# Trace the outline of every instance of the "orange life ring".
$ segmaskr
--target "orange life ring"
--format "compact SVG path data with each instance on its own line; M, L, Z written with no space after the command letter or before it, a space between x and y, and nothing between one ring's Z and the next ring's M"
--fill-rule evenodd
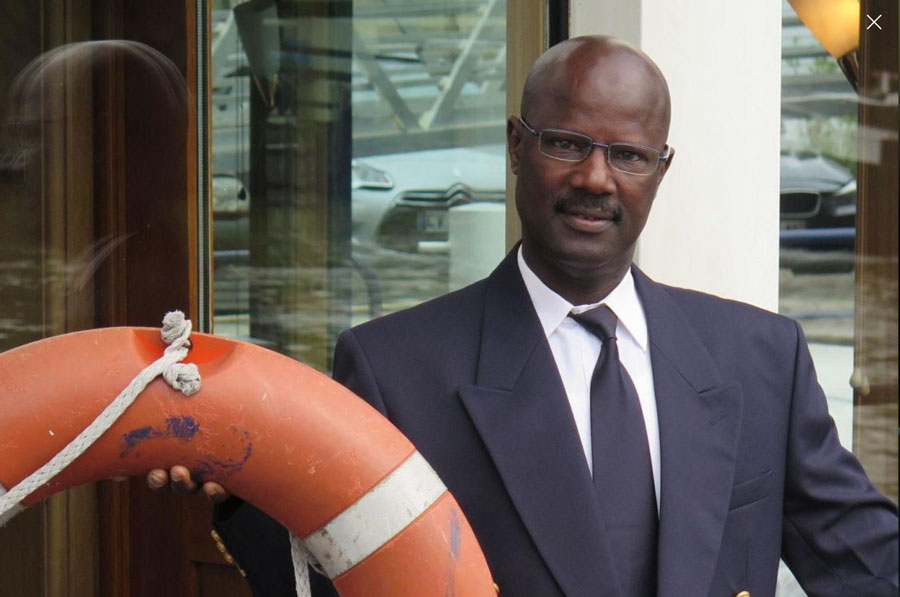
M202 390L189 398L173 390L161 379L154 380L111 428L67 468L21 503L30 506L67 487L115 476L144 475L151 469L183 464L261 508L306 541L339 519L364 520L358 506L394 478L423 465L411 443L374 409L328 377L289 358L251 344L204 334L191 334L192 348L186 362L196 363L202 377ZM164 352L159 330L147 328L106 328L62 335L28 344L0 354L0 485L8 490L48 461L89 424L134 376ZM346 555L357 546L326 544L317 559L339 560L333 580L341 595L392 596L496 595L488 567L474 535L453 497L444 488L424 511L369 554ZM383 492L369 509L389 499Z

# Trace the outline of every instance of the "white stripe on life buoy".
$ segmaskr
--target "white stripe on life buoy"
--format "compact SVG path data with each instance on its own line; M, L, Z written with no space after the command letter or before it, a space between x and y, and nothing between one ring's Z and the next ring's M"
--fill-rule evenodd
M25 509L21 504L16 504L7 511L1 514L0 515L0 527L3 527L6 523L9 520ZM0 496L7 494L7 489L0 483Z
M383 546L428 509L446 491L446 487L425 459L416 451L376 486L324 526L303 539L303 543L316 559L329 577L333 579L350 569Z

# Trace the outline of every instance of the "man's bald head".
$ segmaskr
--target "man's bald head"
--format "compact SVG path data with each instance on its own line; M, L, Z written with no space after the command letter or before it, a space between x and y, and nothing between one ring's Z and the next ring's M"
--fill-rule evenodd
M640 99L643 106L659 114L666 136L668 132L670 117L670 102L668 86L662 73L655 63L644 53L625 42L606 36L584 36L563 41L549 49L536 60L527 78L521 101L521 114L527 118L533 118L533 113L559 101L566 101L571 95L571 91L583 85L600 84L619 88Z

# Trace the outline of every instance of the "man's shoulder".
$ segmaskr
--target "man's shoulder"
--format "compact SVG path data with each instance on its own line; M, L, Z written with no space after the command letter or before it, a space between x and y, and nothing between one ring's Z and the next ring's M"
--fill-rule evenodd
M794 320L752 304L691 289L655 283L679 308L684 315L702 335L720 335L732 333L753 336L766 336L772 339L778 338L784 340L795 337L798 332L798 324Z
M656 283L665 292L680 306L685 309L717 313L719 312L731 315L738 313L752 317L784 319L783 317L770 311L749 303L716 295L699 290Z
M435 342L442 337L460 330L471 330L472 326L479 326L483 315L486 280L482 280L471 285L399 311L379 317L351 328L350 332L362 341L392 342L398 339L409 341L417 339L430 339Z

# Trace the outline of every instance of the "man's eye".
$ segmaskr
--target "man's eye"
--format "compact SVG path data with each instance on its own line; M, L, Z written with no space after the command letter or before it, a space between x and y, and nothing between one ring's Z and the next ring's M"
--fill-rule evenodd
M577 145L573 141L566 139L555 139L552 144L554 148L565 151L578 150Z
M613 159L628 162L638 162L647 161L647 156L642 152L626 149L615 149L612 153Z

